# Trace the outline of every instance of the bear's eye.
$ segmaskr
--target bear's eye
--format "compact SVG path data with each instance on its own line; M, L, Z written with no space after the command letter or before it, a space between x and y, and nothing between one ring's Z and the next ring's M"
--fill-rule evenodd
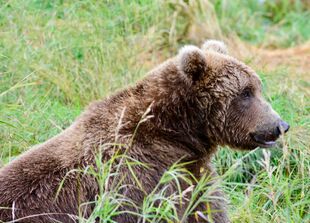
M252 92L250 88L246 88L242 91L241 96L244 98L250 98L252 96Z

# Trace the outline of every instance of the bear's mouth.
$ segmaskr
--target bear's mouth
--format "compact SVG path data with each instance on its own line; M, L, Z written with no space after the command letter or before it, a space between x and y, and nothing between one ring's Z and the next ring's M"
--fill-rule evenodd
M270 148L275 146L276 145L276 141L256 141L255 139L255 143L256 143L258 147L265 148Z
M277 143L276 141L278 137L272 136L269 135L269 136L257 134L251 134L251 137L254 142L255 142L256 146L263 148L269 148L274 147Z

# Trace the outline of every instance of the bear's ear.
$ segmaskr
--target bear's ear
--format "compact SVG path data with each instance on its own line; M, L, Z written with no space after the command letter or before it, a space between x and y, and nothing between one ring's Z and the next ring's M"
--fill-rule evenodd
M212 51L223 54L228 54L228 51L226 46L222 41L214 40L208 40L207 42L206 40L202 46L202 50L205 51Z
M206 69L206 59L204 55L202 50L195 46L191 45L188 45L181 48L178 55L178 64L181 70L194 81L198 80L203 74Z

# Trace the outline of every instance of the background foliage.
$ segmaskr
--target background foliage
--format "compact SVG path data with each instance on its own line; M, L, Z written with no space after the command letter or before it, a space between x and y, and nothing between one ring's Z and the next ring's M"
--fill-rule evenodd
M0 167L33 145L43 142L68 127L89 102L103 97L142 78L147 71L164 60L176 54L178 48L185 43L200 44L207 38L223 39L228 45L232 54L257 69L264 83L265 95L274 108L291 126L291 130L276 149L268 150L258 150L248 155L223 148L213 160L220 174L226 173L235 164L237 169L225 175L222 185L230 200L230 212L233 222L310 222L310 164L309 138L310 127L309 108L310 14L309 1L277 0L266 1L252 0L187 0L173 0L163 1L143 0L127 1L123 0L109 1L86 0L82 1L48 0L6 1L0 0ZM103 209L97 208L99 213L104 214Z

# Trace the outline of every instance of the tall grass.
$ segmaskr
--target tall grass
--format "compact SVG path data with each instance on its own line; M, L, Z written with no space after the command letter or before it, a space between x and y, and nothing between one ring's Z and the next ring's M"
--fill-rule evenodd
M252 0L246 1L211 0L185 1L180 0L158 1L145 0L141 1L96 1L92 0L80 1L42 1L34 0L20 1L0 1L0 167L33 145L44 141L67 127L91 100L102 98L118 89L134 83L137 79L142 78L148 70L165 59L175 54L179 46L185 43L199 44L206 38L220 38L232 43L237 39L258 47L279 48L294 46L308 41L310 37L310 13L308 1L295 0L263 1ZM309 95L309 70L295 70L285 66L277 67L272 71L252 62L253 55L242 59L251 65L257 67L264 84L265 96L282 117L290 123L291 127L290 131L277 148L270 150L258 150L250 154L232 151L227 148L222 148L213 161L219 173L224 176L221 186L226 192L230 201L230 214L233 222L310 222L310 159L309 144L310 138ZM170 219L181 220L175 213L176 204L181 195L177 192L168 198L162 189L146 197L142 207L137 207L142 222L156 222L160 219ZM116 213L116 207L123 202L130 202L119 196L117 191L108 191L102 190L95 204L94 212L89 219L80 218L80 222L91 222L99 216L109 219ZM183 177L182 167L176 164L163 177L164 183ZM99 171L87 170L103 184L110 173L105 170L110 164L97 164L105 166ZM162 201L160 206L153 205L156 200Z

